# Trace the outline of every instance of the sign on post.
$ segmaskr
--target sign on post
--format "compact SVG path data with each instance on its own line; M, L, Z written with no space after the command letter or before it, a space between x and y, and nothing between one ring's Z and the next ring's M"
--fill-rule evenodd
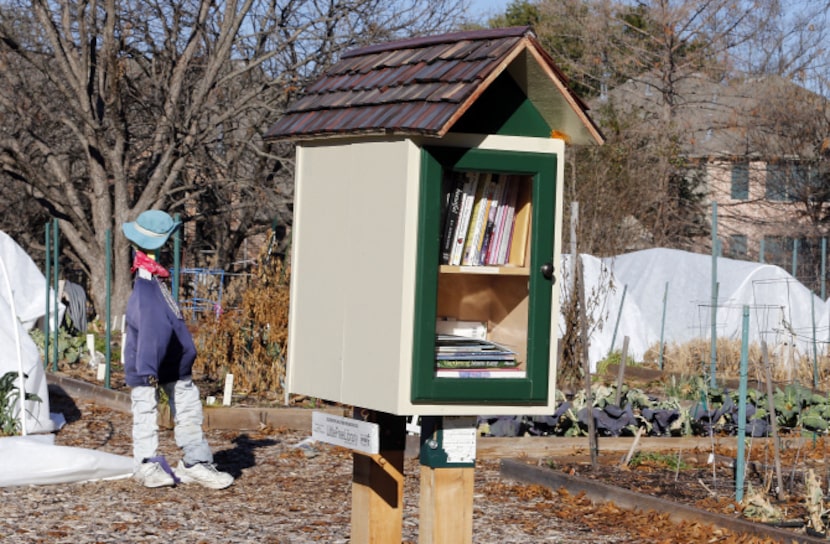
M323 412L313 411L312 416L312 438L319 441L351 449L368 454L378 454L380 449L379 428L378 424L330 414Z

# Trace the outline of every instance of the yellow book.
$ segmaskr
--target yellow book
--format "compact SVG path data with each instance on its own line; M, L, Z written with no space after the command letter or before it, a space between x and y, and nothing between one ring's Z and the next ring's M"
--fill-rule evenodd
M520 183L513 224L512 234L509 251L508 264L512 266L522 267L526 266L526 257L528 252L530 232L530 227L532 207L532 185L531 178L527 177L523 177L516 180Z

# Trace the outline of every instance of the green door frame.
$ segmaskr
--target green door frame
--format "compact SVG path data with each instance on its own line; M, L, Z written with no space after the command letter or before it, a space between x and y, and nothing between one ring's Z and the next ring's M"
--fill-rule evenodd
M413 403L542 405L547 402L550 366L552 281L543 277L541 269L547 262L553 264L556 193L557 156L553 154L442 147L422 148L420 191L419 232L416 272L415 324L413 348L413 369L411 397ZM435 328L441 233L442 176L446 170L457 170L526 175L533 176L527 351L527 374L525 378L436 378L435 373Z

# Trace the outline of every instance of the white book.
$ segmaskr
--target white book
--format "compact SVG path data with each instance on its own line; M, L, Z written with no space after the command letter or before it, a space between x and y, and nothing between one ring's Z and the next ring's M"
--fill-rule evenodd
M456 230L449 265L460 265L475 198L478 181L478 175L473 173L467 173L464 185L464 195L462 205Z

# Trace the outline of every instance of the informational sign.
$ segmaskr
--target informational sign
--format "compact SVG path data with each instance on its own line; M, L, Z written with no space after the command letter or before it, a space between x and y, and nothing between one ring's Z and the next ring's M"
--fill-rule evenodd
M329 414L324 412L312 411L312 438L319 441L351 449L369 454L377 454L379 450L379 424Z
M474 463L476 454L476 429L474 419L467 417L444 417L443 423L442 442L443 448L447 455L447 463L453 464L458 463Z

